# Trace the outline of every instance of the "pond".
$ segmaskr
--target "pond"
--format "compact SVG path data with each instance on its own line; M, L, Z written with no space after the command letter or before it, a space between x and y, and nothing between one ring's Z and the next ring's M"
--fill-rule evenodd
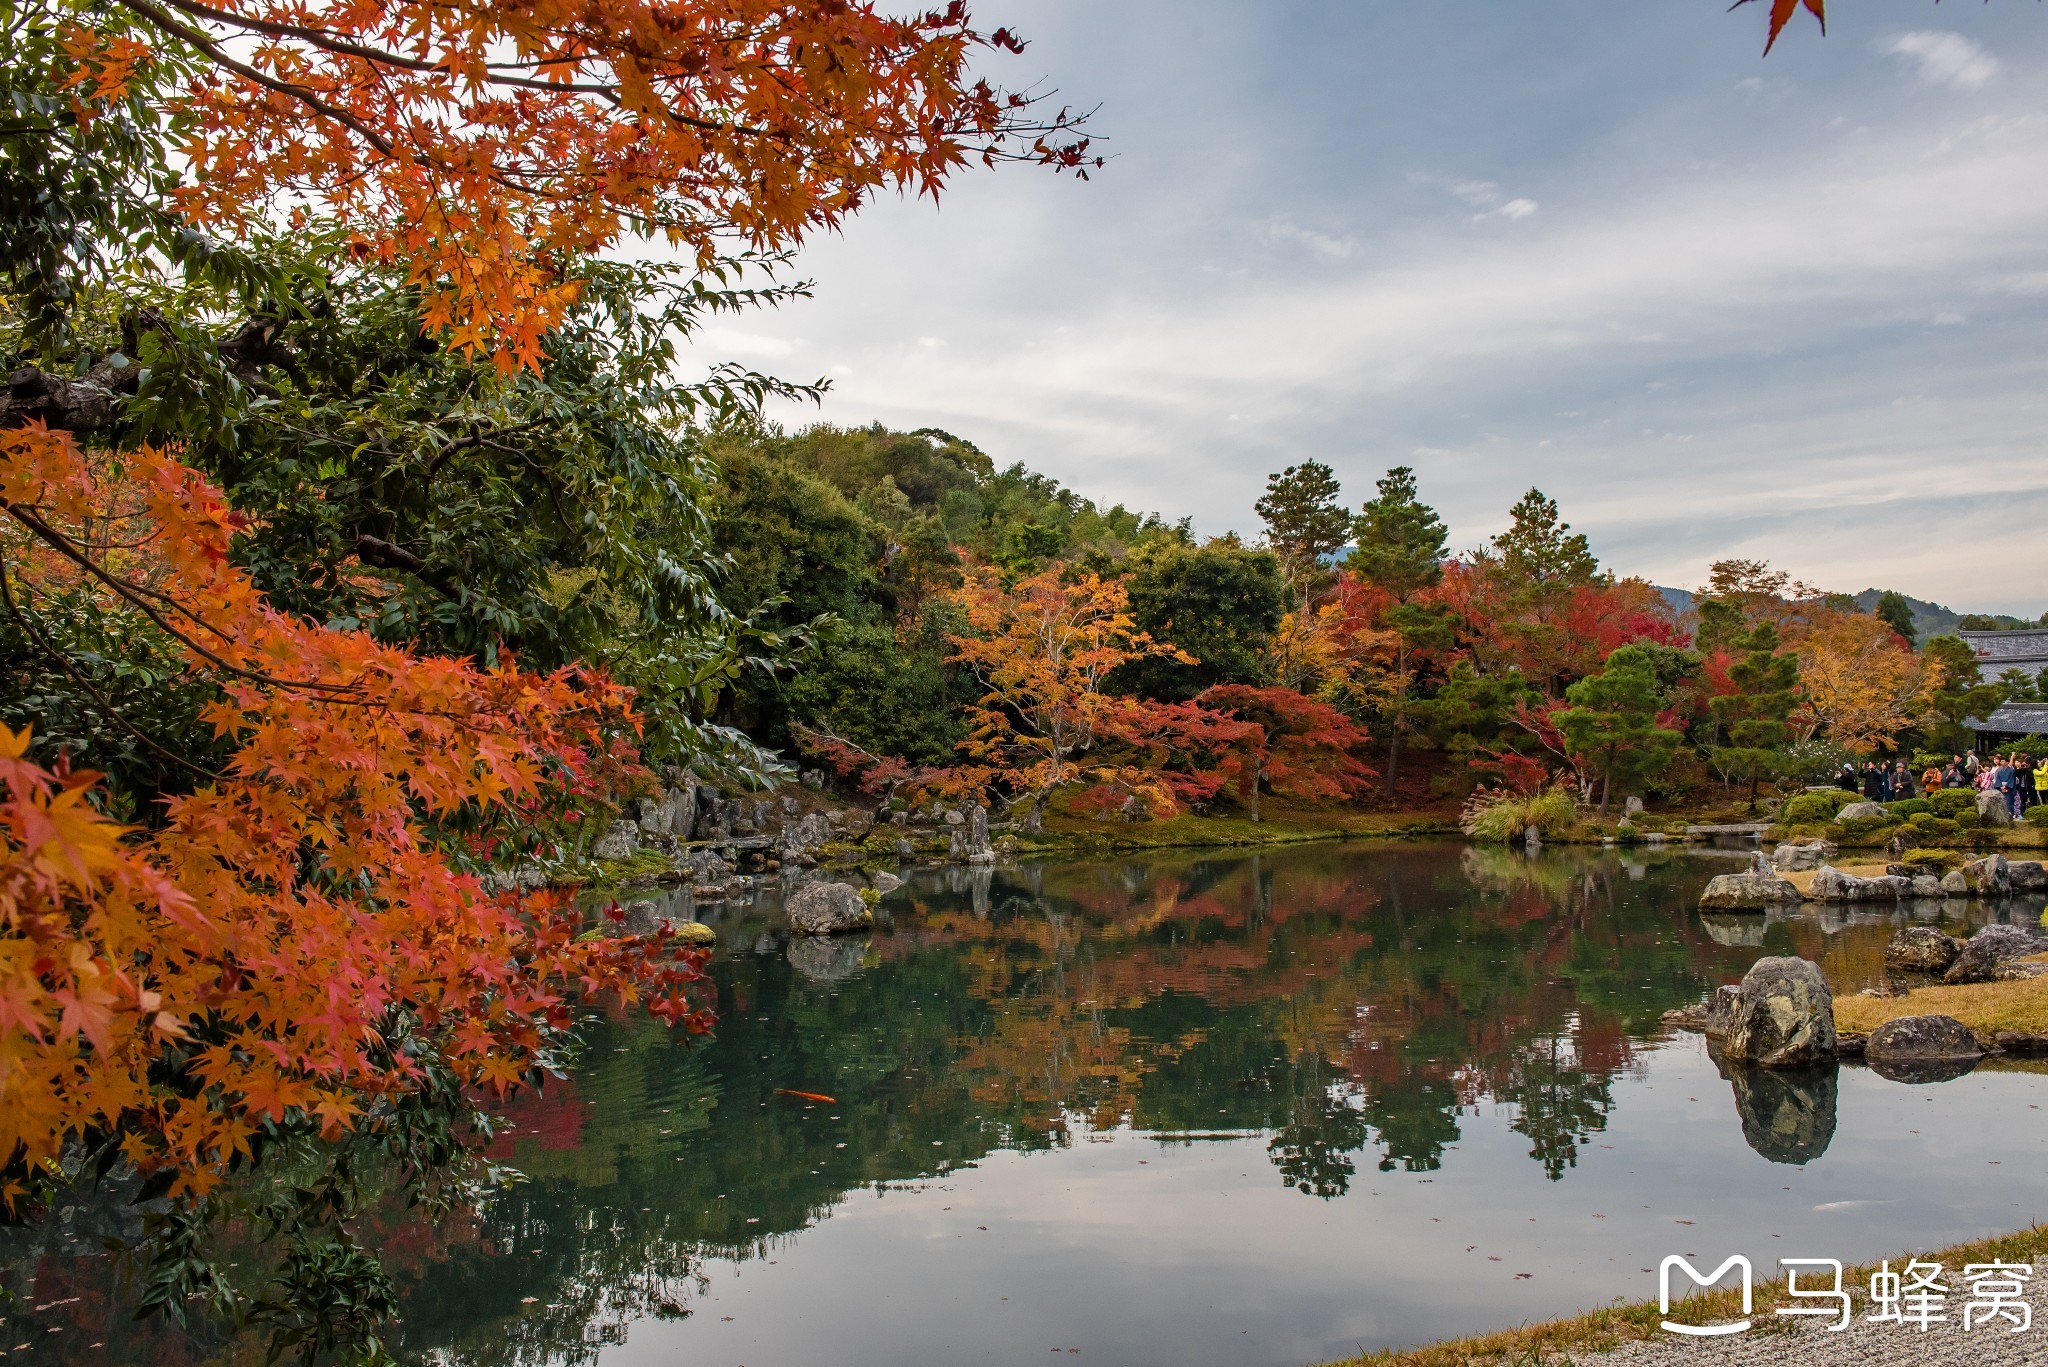
M1867 1258L1954 1242L2048 1217L2048 1076L1995 1062L1938 1085L1901 1085L1854 1065L1812 1076L1722 1075L1699 1039L1660 1022L1769 953L1814 958L1841 994L1881 980L1883 943L1903 920L1965 914L1942 903L1895 913L1702 917L1694 904L1726 853L1546 850L1538 854L1404 843L921 871L884 901L889 923L870 938L789 942L772 896L701 913L718 929L716 1036L683 1048L646 1023L596 1020L576 1074L518 1106L496 1154L528 1177L461 1220L392 1229L382 1243L406 1286L401 1350L414 1361L453 1364L727 1364L744 1367L928 1363L1299 1364L1653 1296L1662 1256L1750 1254L1765 1277L1777 1256ZM83 1307L9 1360L78 1362L204 1359L156 1329L102 1337ZM46 1305L102 1276L83 1241L50 1236L8 1279ZM2039 901L1967 910L1974 919L2038 917Z

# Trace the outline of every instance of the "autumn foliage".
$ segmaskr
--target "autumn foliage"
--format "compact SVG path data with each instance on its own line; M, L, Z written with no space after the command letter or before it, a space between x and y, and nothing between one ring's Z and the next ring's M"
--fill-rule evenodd
M638 231L690 250L703 265L735 247L779 248L838 223L882 189L932 195L963 162L1019 158L1082 171L1090 161L1065 112L1041 119L1030 98L1003 91L968 71L978 52L1023 49L1012 33L973 29L964 2L897 19L870 3L800 3L793 0L611 0L571 7L528 0L464 0L451 4L280 3L276 0L131 0L65 29L74 92L88 116L150 82L162 113L182 128L193 175L176 193L177 206L200 228L237 236L282 211L299 227L316 215L347 231L357 254L401 268L422 293L424 322L459 345L529 366L574 293L565 267Z
M17 528L7 541L9 601L19 605L83 580L112 607L165 630L221 689L207 719L233 746L226 769L170 803L160 829L127 832L95 808L94 774L51 772L26 760L26 733L0 734L5 843L0 853L0 1156L7 1164L0 1202L19 1201L30 1169L53 1162L69 1142L114 1140L139 1170L175 1174L173 1191L204 1192L250 1155L253 1136L280 1126L310 1126L329 1138L384 1119L392 1101L438 1069L493 1093L519 1086L580 995L615 994L688 1029L706 1026L684 995L700 960L664 938L596 937L558 900L489 895L445 853L452 832L479 841L631 764L629 698L601 679L568 671L545 677L418 657L274 613L227 556L236 519L209 485L167 455L144 450L96 471L65 435L29 429L0 433L0 495Z

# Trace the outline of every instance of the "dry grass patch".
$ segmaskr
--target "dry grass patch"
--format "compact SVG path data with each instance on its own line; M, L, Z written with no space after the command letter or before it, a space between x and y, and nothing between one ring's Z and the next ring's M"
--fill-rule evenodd
M1948 1015L1982 1034L2006 1031L2034 1034L2048 1033L2048 976L2019 981L1918 988L1901 997L1841 997L1834 1000L1837 1030L1863 1035L1892 1019L1920 1015Z
M1664 1317L1653 1300L1478 1336L1402 1350L1383 1350L1344 1360L1328 1367L1550 1367L1570 1361L1564 1354L1606 1351L1632 1341L1670 1338L1658 1327ZM1951 1265L1997 1261L2032 1261L2048 1252L2048 1225L2037 1225L2016 1233L1977 1241L1942 1250L1915 1250L1911 1253ZM1795 1321L1771 1314L1778 1306L1790 1303L1782 1281L1771 1282L1765 1266L1759 1263L1754 1294L1755 1327L1750 1333L1790 1332ZM1674 1316L1694 1323L1740 1315L1740 1292L1729 1289L1702 1293L1674 1305ZM1847 1270L1842 1284L1861 1309L1866 1302L1870 1276L1877 1264ZM1894 1255L1893 1263L1905 1261L1905 1255Z

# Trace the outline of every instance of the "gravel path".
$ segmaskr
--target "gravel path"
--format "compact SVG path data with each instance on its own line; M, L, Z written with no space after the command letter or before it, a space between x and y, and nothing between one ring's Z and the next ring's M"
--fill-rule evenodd
M1576 1367L1758 1367L1794 1363L1801 1367L2029 1367L2048 1362L2048 1258L2038 1259L2027 1299L2033 1307L2032 1328L2015 1334L2007 1322L1981 1323L1966 1334L1960 1325L1968 1288L1957 1267L1947 1269L1949 1321L1922 1332L1916 1327L1864 1319L1860 1300L1858 1317L1841 1333L1826 1332L1818 1321L1806 1320L1794 1333L1755 1333L1708 1339L1662 1335L1655 1341L1631 1344L1605 1353L1570 1352L1545 1362L1569 1360Z

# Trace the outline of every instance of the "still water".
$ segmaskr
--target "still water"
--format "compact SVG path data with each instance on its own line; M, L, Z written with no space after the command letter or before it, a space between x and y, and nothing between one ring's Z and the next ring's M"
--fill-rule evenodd
M773 897L698 913L718 928L716 1036L684 1048L644 1023L597 1021L579 1071L518 1108L496 1154L529 1178L462 1220L393 1230L386 1254L407 1285L401 1351L431 1363L893 1367L908 1363L1299 1364L1655 1295L1654 1267L1669 1252L1717 1263L1728 1254L1868 1259L2048 1218L2048 1076L1994 1064L1947 1083L1906 1086L1853 1066L1813 1077L1722 1076L1697 1036L1668 1032L1659 1019L1772 953L1815 958L1840 994L1882 979L1881 946L1908 913L1702 917L1695 900L1727 855L1324 845L1285 851L923 872L884 900L888 923L871 937L790 943ZM37 1264L39 1296L82 1274L48 1252ZM36 1360L97 1361L77 1336L35 1349Z

